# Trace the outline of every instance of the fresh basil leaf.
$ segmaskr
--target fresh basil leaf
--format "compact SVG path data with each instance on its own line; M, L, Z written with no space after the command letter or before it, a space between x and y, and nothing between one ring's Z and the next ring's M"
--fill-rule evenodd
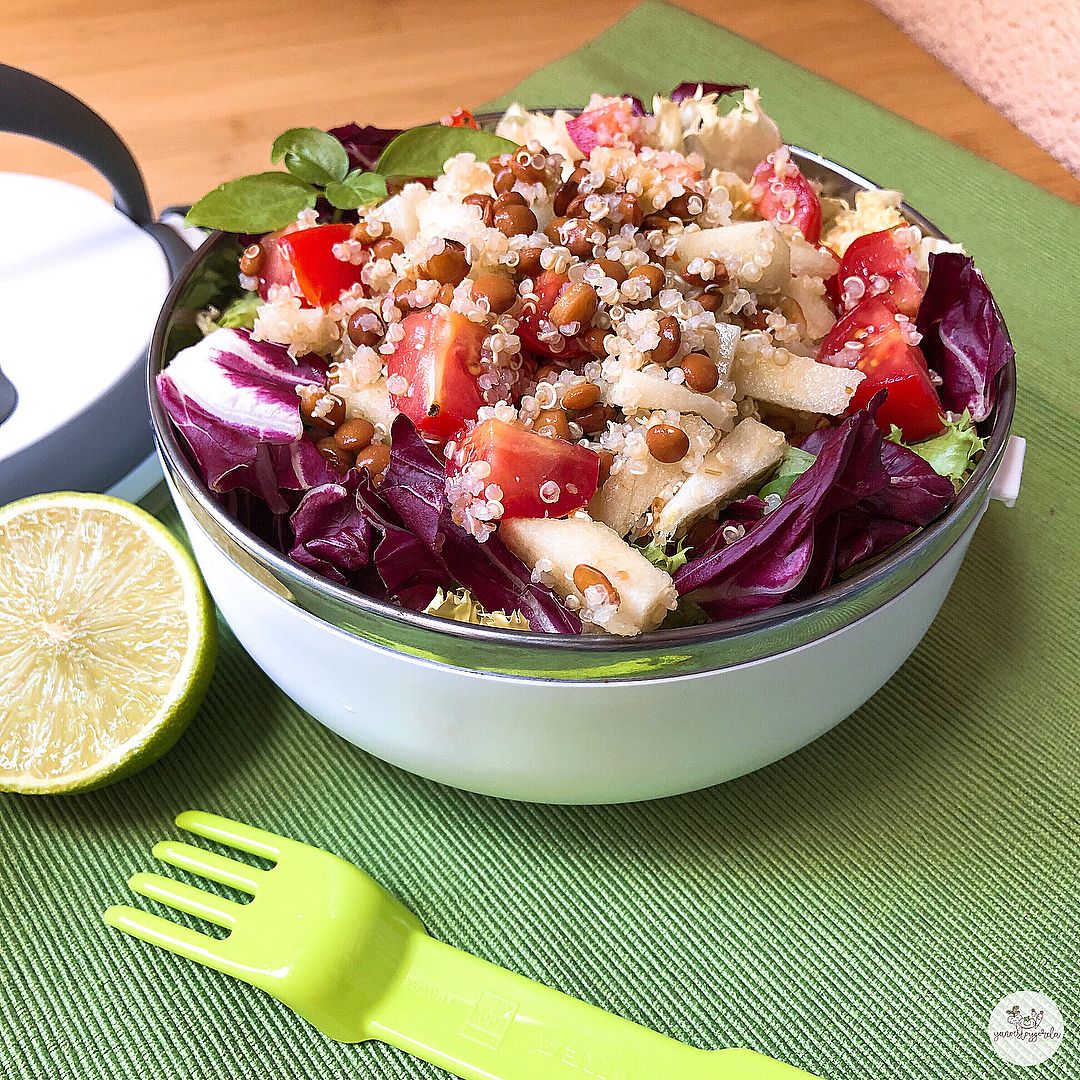
M326 199L337 209L350 210L380 202L387 197L387 187L385 178L377 173L365 172L361 170L354 170L348 174L342 182L327 184L325 190Z
M236 179L220 185L194 204L186 218L186 224L237 233L262 233L281 228L295 220L300 211L316 206L317 193L314 188L288 173L268 172Z
M419 177L432 177L440 174L447 159L459 153L472 152L480 162L516 149L517 144L488 132L466 128L454 128L438 124L407 129L390 141L380 156L376 170L384 176Z
M349 166L348 155L340 140L317 127L291 129L282 134L274 141L271 152L271 160L275 163L283 162L290 173L305 182L323 186L344 180Z
M797 447L789 446L773 478L761 488L758 494L760 498L764 499L773 494L779 495L783 499L798 476L805 472L815 460L816 456L806 452Z

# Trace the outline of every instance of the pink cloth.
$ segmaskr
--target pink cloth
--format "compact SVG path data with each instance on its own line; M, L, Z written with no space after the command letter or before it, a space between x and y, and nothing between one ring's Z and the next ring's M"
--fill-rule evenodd
M1080 57L1080 2L1076 0L874 0L875 4L930 53L937 57L1016 125L1076 175L1080 175L1080 78L1076 75Z

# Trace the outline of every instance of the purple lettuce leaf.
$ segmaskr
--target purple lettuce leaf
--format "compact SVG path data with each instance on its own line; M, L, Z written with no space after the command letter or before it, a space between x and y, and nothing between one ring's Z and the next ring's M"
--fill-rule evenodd
M453 589L454 581L441 559L424 542L404 527L394 512L375 491L367 474L354 468L342 478L312 488L304 496L289 520L296 541L288 552L291 559L326 578L396 602L413 610L422 611L432 600L438 588Z
M331 465L319 452L312 438L306 433L298 441L285 445L266 444L265 449L273 469L274 485L278 491L305 491L316 486L333 482L338 475Z
M272 512L264 500L239 487L216 496L218 502L229 516L248 531L282 554L287 554L295 542L287 514Z
M308 489L289 519L295 541L288 553L292 560L339 584L348 584L353 574L368 565L371 557L372 526L358 506L356 495L358 477L351 473L339 482L327 483Z
M816 533L813 564L797 591L797 595L808 595L825 587L853 566L882 554L901 540L939 516L952 501L955 491L951 481L941 476L920 456L907 448L884 439L877 453L887 474L887 482L875 492L822 521ZM803 449L816 454L826 437L834 433L813 432L804 442Z
M439 556L458 583L470 589L486 610L520 611L535 632L581 633L579 618L565 609L552 591L542 584L531 581L529 570L494 533L483 544L453 522L445 494L445 467L424 442L409 419L402 415L395 420L392 430L391 459L380 493L413 535L423 539Z
M211 489L220 493L240 488L262 498L276 514L289 509L282 490L301 490L330 479L327 465L304 434L296 388L309 384L323 385L326 370L308 360L294 361L283 346L253 341L247 330L221 328L179 353L156 379L163 406L188 445L200 474Z
M350 123L330 129L329 134L337 138L343 145L348 155L350 169L359 169L365 171L374 171L382 151L389 142L400 133L402 129L383 128L372 125L361 126L355 123Z
M356 491L357 504L370 525L382 535L374 550L374 565L388 597L411 610L422 611L430 603L438 589L451 590L454 586L452 575L439 555L427 544L404 525L394 511L374 488L369 478L365 474L360 476Z
M719 529L696 557L677 571L673 578L680 594L694 593L694 599L714 619L728 618L774 606L789 597L804 595L822 588L854 564L878 554L941 513L952 499L952 483L934 472L925 461L903 447L884 441L873 417L885 395L879 394L863 409L836 428L813 432L802 448L816 455L815 461L793 484L778 508L764 515L764 502L752 496L730 506L726 520L746 528L745 536L728 544Z
M703 94L713 94L722 95L748 89L747 84L724 84L713 82L695 81L681 83L673 89L670 95L671 100L677 103L696 95L699 85Z
M1015 357L1005 326L987 285L970 257L953 252L931 254L929 282L916 317L916 327L923 336L921 347L929 364L942 378L940 396L945 408L959 415L966 409L977 424L990 415L996 399L998 374Z

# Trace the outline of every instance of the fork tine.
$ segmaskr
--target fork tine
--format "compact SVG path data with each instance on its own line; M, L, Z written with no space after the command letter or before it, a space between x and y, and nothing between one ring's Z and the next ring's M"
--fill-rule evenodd
M218 815L197 811L185 811L176 818L176 825L180 828L205 838L237 849L253 855L273 860L279 858L287 840L279 836Z
M160 917L126 905L113 905L104 912L104 921L110 926L146 942L159 946L171 952L228 974L237 974L236 966L222 951L223 942Z
M154 857L173 866L254 895L266 872L221 856L207 850L195 846L173 841L162 841L155 845L152 852Z
M161 875L146 873L136 873L127 884L138 894L222 927L231 928L235 926L238 917L242 910L242 906L226 899L193 887L185 883Z

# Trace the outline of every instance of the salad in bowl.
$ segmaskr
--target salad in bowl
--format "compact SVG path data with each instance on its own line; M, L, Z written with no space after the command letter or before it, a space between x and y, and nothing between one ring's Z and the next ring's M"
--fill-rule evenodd
M654 99L648 111L636 98L594 96L584 111L531 111L517 105L482 126L462 109L438 124L400 132L356 125L285 132L271 155L286 168L222 184L192 208L190 222L234 233L243 241L232 299L200 313L200 339L176 354L156 379L161 401L205 483L235 520L296 562L335 583L403 608L510 630L623 636L737 617L812 595L890 551L946 512L979 458L1011 345L987 286L962 248L925 234L903 214L900 192L862 191L850 202L822 193L750 88L694 82Z

